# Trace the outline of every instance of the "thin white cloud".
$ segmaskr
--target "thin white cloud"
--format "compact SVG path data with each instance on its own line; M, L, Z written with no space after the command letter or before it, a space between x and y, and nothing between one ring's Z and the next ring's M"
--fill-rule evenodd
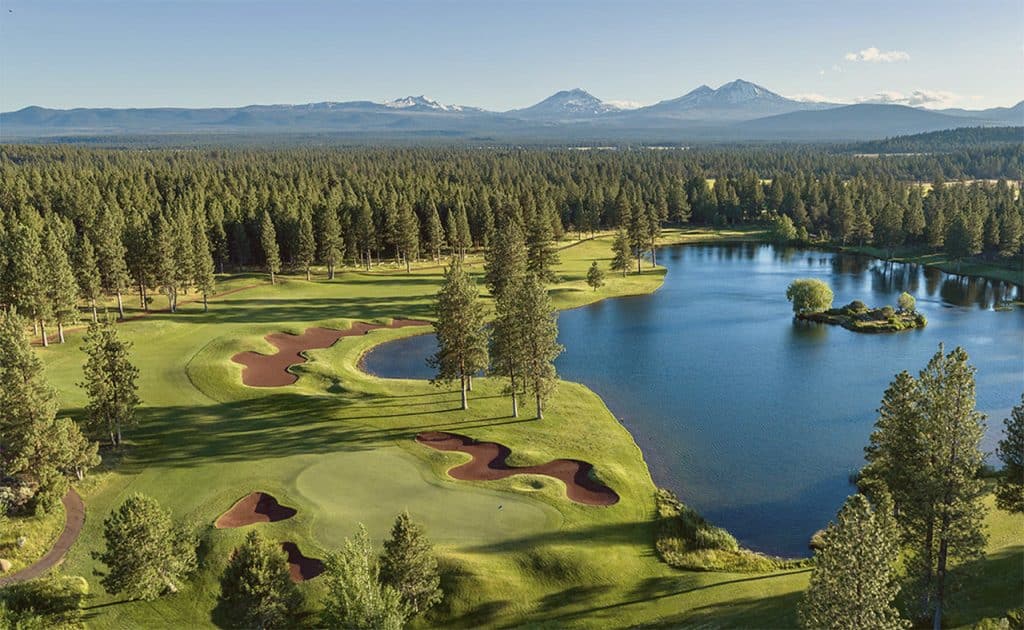
M868 96L855 99L859 103L871 103L898 104L919 107L949 107L963 97L950 91L917 89L907 93L896 91L884 91Z
M910 60L910 56L907 52L899 50L883 51L876 47L870 47L857 52L852 52L848 53L843 57L848 61L856 62L879 63L892 63Z
M817 93L800 93L788 96L792 99L803 102L814 103L828 102L833 103L840 102L840 99L830 97Z

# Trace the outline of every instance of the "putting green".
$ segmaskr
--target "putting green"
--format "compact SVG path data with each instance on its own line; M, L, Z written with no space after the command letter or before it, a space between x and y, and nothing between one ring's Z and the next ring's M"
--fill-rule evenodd
M369 451L343 451L324 456L301 472L295 480L296 492L313 506L312 536L324 548L335 549L362 523L377 541L386 536L398 511L407 510L414 519L423 524L430 538L439 544L494 543L520 536L532 535L558 527L563 519L556 510L544 504L506 492L498 492L451 482L439 482L419 461L395 446Z

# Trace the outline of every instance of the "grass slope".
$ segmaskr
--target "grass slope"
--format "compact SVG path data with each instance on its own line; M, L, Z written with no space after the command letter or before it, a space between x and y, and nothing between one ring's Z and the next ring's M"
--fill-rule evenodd
M658 561L653 549L654 486L639 448L596 395L580 384L561 383L542 420L513 419L499 382L477 379L467 412L458 409L458 393L423 382L379 379L358 370L358 359L371 345L423 329L377 330L310 353L310 362L292 368L301 376L295 385L270 390L242 386L241 367L229 360L239 350L273 351L262 336L278 330L298 332L311 325L344 326L355 320L431 317L431 300L441 281L441 268L426 264L407 276L403 271L345 272L332 282L293 278L216 298L206 314L194 303L177 314L157 313L120 325L121 334L135 343L134 359L140 370L140 426L126 432L129 445L119 464L83 489L88 509L85 531L65 562L65 572L88 577L92 594L87 612L90 627L210 627L219 578L230 552L249 529L211 530L212 521L238 498L253 490L267 491L299 512L293 519L257 526L274 539L296 541L306 555L322 557L363 522L379 543L397 512L407 508L438 544L446 571L444 604L419 624L457 627L535 625L554 627L602 627L647 624L781 627L795 624L794 606L807 580L807 569L759 575L679 572ZM180 517L205 528L207 540L199 574L182 592L151 603L130 602L103 594L91 553L102 548L102 521L132 492L149 493ZM466 456L429 450L412 442L414 434L424 429L452 431L509 445L513 466L566 457L592 461L597 476L623 497L614 507L585 507L566 500L562 483L544 476L517 476L494 482L458 482L443 474ZM569 308L606 297L655 291L662 281L663 268L623 278L609 273L606 286L595 292L585 285L586 270L594 259L607 269L611 238L604 236L562 250L561 281L552 292L558 307ZM85 401L80 388L80 333L72 333L67 344L40 350L67 413L77 414ZM255 278L240 275L220 284L224 290L253 284ZM672 238L699 240L707 236L690 230ZM314 581L302 586L315 600L320 586Z

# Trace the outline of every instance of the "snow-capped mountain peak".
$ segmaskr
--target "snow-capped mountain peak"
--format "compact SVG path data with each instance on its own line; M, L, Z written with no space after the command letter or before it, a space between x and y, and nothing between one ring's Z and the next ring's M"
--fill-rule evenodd
M388 108L424 111L432 111L459 112L465 109L461 106L444 104L423 95L417 96L408 96L383 103Z
M613 104L605 102L580 88L574 88L557 92L532 106L510 112L520 116L544 118L586 118L618 111L622 109Z

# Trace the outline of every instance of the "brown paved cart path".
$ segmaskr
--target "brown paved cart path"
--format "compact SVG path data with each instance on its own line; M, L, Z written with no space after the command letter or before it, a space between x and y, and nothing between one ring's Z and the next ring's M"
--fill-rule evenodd
M66 519L64 528L54 545L41 559L25 568L9 575L0 576L0 587L15 583L34 579L41 576L62 561L70 548L75 542L79 536L83 527L85 518L85 506L79 494L71 487L62 500L65 509Z

